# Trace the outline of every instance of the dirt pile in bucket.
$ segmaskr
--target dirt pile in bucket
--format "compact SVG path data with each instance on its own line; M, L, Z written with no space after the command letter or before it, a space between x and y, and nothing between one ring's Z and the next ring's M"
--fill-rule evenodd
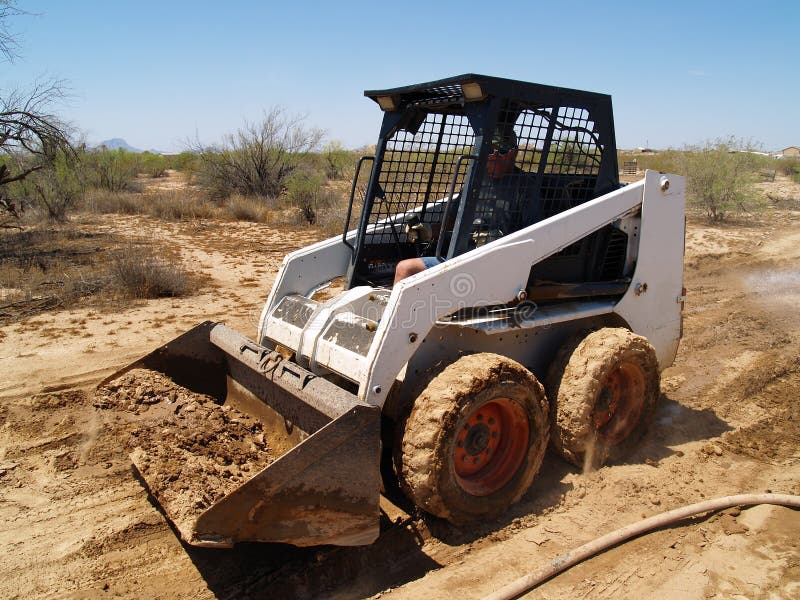
M98 389L95 400L96 408L114 410L130 418L128 440L120 440L128 446L131 458L150 490L187 540L194 522L205 510L248 480L274 460L260 423L255 419L231 407L218 405L211 397L193 392L178 385L161 373L142 369L134 369Z

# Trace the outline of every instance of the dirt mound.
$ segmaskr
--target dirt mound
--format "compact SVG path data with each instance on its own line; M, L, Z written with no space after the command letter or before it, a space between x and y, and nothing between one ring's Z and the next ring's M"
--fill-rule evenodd
M767 382L750 401L756 406L762 409L762 418L756 422L737 429L723 437L723 443L731 451L748 456L760 461L776 464L788 464L799 458L797 445L797 441L800 437L800 405L797 401L796 390L800 389L800 359L794 357L789 361L776 365L771 369L764 369L761 373L763 379Z
M260 422L229 406L221 406L211 397L193 392L176 384L162 373L135 368L98 390L95 402L97 408L122 410L140 416L130 427L130 438L127 443L133 461L153 494L184 536L188 535L195 520L209 507L235 489L274 460L270 452Z

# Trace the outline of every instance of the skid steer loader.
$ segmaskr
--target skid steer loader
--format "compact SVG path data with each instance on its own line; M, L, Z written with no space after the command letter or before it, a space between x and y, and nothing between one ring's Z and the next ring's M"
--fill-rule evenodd
M378 537L382 456L391 455L399 487L423 510L458 524L498 515L525 493L537 473L548 444L575 465L592 467L623 458L651 423L659 392L659 372L673 362L681 336L685 182L680 176L649 171L636 183L620 186L610 95L470 74L417 85L365 92L384 112L375 154L358 160L343 234L286 255L263 310L254 340L218 323L205 322L107 379L103 386L134 369L163 374L180 386L212 398L218 411L238 411L259 420L266 444L280 456L195 514L174 504L171 486L190 498L204 496L202 475L188 485L178 473L154 474L146 445L131 455L142 477L188 544L227 547L239 541L285 542L300 545L367 545ZM411 259L418 273L394 282L397 264ZM344 290L324 300L320 291L338 279ZM499 175L492 165L502 158L511 165ZM188 453L180 468L194 464Z

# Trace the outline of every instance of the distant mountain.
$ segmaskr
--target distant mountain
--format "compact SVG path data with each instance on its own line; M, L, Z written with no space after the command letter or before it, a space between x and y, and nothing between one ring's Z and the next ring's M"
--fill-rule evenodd
M122 149L128 152L137 153L146 152L131 146L122 138L111 138L113 139L106 140L96 144L95 148L99 148L105 146L106 149L111 150ZM145 151L154 154L164 154L160 150L150 149Z
M122 149L129 152L140 153L142 151L129 145L123 138L114 138L102 141L96 145L97 148L105 146L105 148L111 150Z

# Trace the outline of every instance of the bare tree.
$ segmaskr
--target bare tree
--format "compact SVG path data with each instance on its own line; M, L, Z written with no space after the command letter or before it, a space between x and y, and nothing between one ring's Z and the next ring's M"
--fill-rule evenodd
M0 0L0 56L3 56L8 62L12 62L17 55L18 43L16 37L11 31L8 26L8 18L26 13L17 7L15 0Z
M306 154L317 147L323 136L323 132L317 129L305 127L303 116L288 116L282 108L273 108L265 112L262 120L255 123L246 122L244 126L235 133L226 135L221 144L214 146L204 146L197 142L190 143L190 148L198 154L201 163L200 180L215 196L223 198L236 193L249 196L276 197L285 189L287 178L298 168Z
M8 193L8 184L23 181L35 172L52 167L59 155L75 156L70 139L70 129L53 111L54 107L65 98L65 83L60 80L49 80L36 83L28 89L0 89L0 227L13 227L19 217L20 208ZM25 13L17 7L15 0L0 0L0 55L9 63L16 57L17 40L8 28L7 19Z
M13 225L19 217L19 208L8 192L8 184L24 180L37 171L53 168L58 155L74 157L75 152L70 141L70 128L53 113L53 106L64 98L63 82L58 81L39 82L27 90L0 91L0 227Z

